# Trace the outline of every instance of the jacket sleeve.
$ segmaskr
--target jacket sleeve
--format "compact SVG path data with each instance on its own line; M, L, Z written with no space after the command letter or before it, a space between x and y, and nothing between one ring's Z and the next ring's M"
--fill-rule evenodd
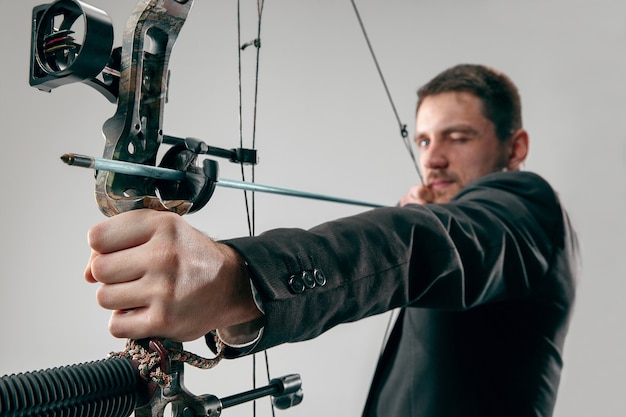
M563 217L556 195L545 181L532 173L514 172L488 175L467 187L449 204L382 208L323 224L307 231L299 229L279 229L266 232L257 237L228 240L224 242L239 252L249 265L251 277L262 303L266 318L264 333L256 346L243 354L262 350L283 343L311 339L340 323L349 322L404 306L451 310L465 310L481 304L525 296L538 286L549 268L555 239L563 233Z

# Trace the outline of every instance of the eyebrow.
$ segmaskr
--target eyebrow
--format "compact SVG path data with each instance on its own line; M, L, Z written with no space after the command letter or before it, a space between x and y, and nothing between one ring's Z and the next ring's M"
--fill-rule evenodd
M453 125L445 128L442 132L444 136L449 135L453 133L462 133L472 135L478 135L480 132L472 126L464 124L460 124L458 125ZM415 132L414 139L415 140L422 138L426 136L424 132Z

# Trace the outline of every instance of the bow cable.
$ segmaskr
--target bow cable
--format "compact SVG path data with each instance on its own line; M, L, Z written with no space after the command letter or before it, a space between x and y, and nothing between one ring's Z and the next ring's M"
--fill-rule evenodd
M400 134L418 175L419 179L422 184L424 183L423 177L418 165L417 160L412 147L411 142L408 137L407 125L402 122L392 97L386 81L373 48L356 4L354 0L350 0L352 5L357 19L366 42L371 56L373 60L390 104L400 129Z
M413 150L411 142L408 137L407 125L402 122L392 97L383 73L365 27L357 6L355 0L351 0L352 5L357 19L370 53L375 65L380 79L382 83L400 129L400 133L404 144L415 168L421 184L424 184L424 179L418 164L417 159ZM397 310L393 310L389 316L383 338L378 358L382 358L385 346L391 332L393 324L398 315Z
M264 4L264 0L257 0L257 37L252 42L242 43L241 34L241 13L240 0L237 0L237 34L238 66L239 111L239 123L240 147L243 148L243 120L242 75L242 52L249 46L253 45L256 49L255 82L254 91L254 98L252 122L252 150L256 149L256 131L257 111L259 84L259 70L261 39L261 31L262 15ZM247 191L243 191L244 196L248 226L250 236L255 236L255 192L251 191L251 196L249 201ZM252 382L253 388L256 388L256 354L252 355ZM267 380L270 381L269 360L267 350L264 354ZM251 168L251 182L255 183L255 165L253 164ZM241 169L242 181L245 181L245 171L243 161L240 165ZM253 401L253 416L256 416L256 401ZM272 416L275 415L274 405L270 402L271 406Z

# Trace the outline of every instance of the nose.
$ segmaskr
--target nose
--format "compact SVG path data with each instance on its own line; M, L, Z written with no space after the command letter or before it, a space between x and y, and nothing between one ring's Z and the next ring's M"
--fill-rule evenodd
M442 147L438 140L432 140L427 148L425 150L424 148L420 149L420 158L422 165L425 169L444 169L448 167L448 160Z

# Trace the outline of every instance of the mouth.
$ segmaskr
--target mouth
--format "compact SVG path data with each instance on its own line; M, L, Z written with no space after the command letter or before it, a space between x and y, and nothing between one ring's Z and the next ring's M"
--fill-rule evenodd
M428 186L433 190L442 190L454 184L454 181L449 179L437 178L438 179L433 179L429 184Z

